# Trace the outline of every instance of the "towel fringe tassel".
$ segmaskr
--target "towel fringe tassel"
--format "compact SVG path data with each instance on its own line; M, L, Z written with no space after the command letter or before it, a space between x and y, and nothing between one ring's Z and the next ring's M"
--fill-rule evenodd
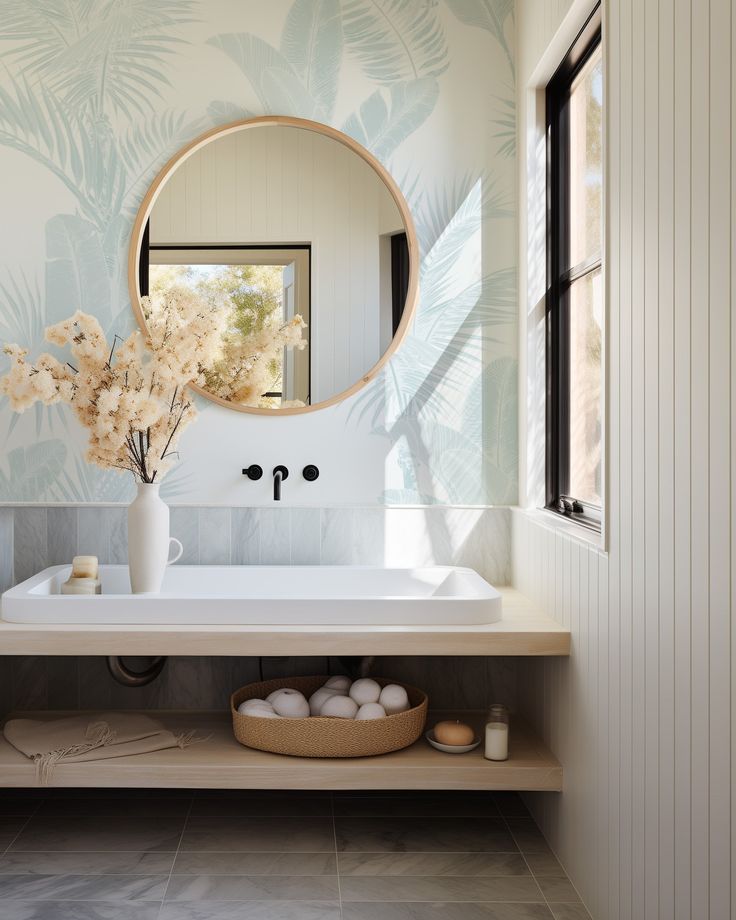
M51 774L55 765L65 758L82 755L101 747L107 746L114 743L117 736L115 731L111 730L108 722L97 722L89 725L85 734L85 742L42 754L36 754L33 758L36 768L36 780L39 785L49 785Z

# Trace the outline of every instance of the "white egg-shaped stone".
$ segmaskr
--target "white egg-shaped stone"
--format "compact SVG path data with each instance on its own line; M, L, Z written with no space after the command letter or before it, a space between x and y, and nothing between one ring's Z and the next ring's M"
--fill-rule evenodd
M261 699L249 699L239 705L237 711L242 714L246 714L260 710L274 711L272 705L266 701Z
M380 703L368 703L361 705L355 717L356 720L372 720L386 717L386 712Z
M285 692L293 693L297 693L298 691L288 688L279 688L271 693L266 697L266 701L272 704L275 698L279 695Z
M405 689L399 685L391 684L382 688L379 699L380 704L382 705L388 715L394 714L408 710L410 707L408 696Z
M283 717L277 713L272 709L260 709L258 710L253 710L247 713L248 717L257 718L280 719Z
M336 675L331 677L325 682L324 687L326 689L333 689L341 693L347 694L351 686L351 680L347 676L341 675Z
M304 696L299 691L293 690L284 690L274 698L272 705L275 712L279 715L289 718L307 718L310 714L310 709L309 704Z
M354 719L358 711L358 704L348 696L335 695L328 698L323 704L320 711L320 716L327 717L333 717L347 719Z
M313 716L318 716L324 702L330 697L338 695L345 695L338 691L330 688L323 687L314 692L309 699L310 714Z
M365 704L378 702L381 690L380 686L375 680L368 678L362 678L354 682L350 687L349 696L360 706Z

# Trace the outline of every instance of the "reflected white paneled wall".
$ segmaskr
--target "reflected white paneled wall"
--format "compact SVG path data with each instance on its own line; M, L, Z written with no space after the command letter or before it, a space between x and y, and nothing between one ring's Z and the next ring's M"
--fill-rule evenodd
M404 229L393 198L372 168L359 156L336 141L316 133L295 128L271 126L244 130L211 141L181 164L164 185L152 211L150 223L150 245L221 244L311 244L312 321L306 334L312 347L312 402L326 399L356 383L381 357L380 334L380 237ZM384 305L390 316L390 301Z
M573 641L570 661L527 662L520 677L524 708L563 763L566 789L561 796L531 796L536 816L596 920L724 920L736 916L734 845L736 635L732 628L731 571L734 561L734 322L734 132L733 51L736 23L731 0L617 0L604 6L607 89L609 352L608 456L608 555L551 526L539 514L513 513L514 584L572 627ZM543 0L520 0L518 7L520 94L528 103L530 74L561 19L541 17ZM529 458L526 483L533 479L533 458Z

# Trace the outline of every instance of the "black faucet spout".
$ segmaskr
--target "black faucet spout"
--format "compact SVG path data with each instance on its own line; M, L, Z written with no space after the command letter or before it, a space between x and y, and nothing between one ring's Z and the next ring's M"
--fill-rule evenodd
M289 472L287 468L282 465L278 465L273 469L274 485L274 501L281 501L281 485L284 480L288 478Z

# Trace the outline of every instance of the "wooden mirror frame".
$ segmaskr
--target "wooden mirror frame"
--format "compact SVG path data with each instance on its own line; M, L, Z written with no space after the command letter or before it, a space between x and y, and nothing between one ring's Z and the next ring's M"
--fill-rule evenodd
M128 286L133 311L143 332L147 332L139 285L139 260L144 229L160 192L166 181L178 166L212 140L243 130L263 126L286 126L313 131L337 141L357 154L374 170L391 194L401 216L406 232L409 256L409 275L406 301L399 325L387 349L376 363L350 387L325 400L309 406L278 409L247 406L232 402L210 393L196 384L190 384L191 389L206 398L224 407L251 414L281 416L308 413L334 405L353 395L375 378L403 341L414 317L418 300L419 248L413 220L407 202L395 181L383 165L365 148L349 136L327 125L310 120L287 116L261 116L230 123L203 133L175 154L158 173L140 205L133 227L128 257Z

